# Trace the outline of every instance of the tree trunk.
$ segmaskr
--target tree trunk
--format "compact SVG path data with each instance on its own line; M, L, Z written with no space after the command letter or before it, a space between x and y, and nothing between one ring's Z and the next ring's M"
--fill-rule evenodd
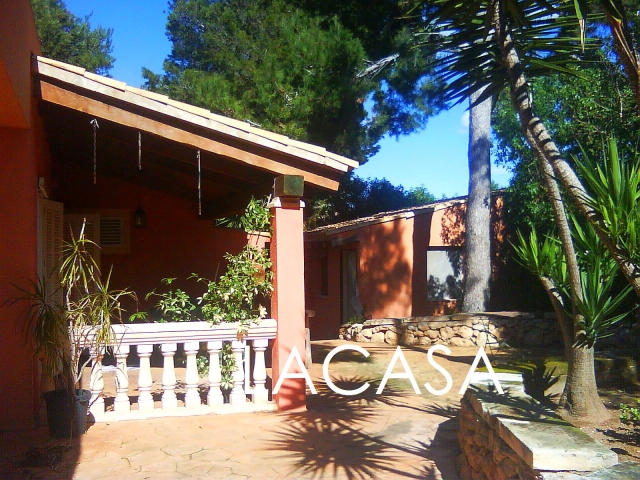
M595 378L593 348L578 347L576 341L582 339L584 333L579 328L582 318L578 315L576 305L582 294L581 282L577 260L562 199L556 180L561 175L556 167L567 167L579 185L580 190L572 190L573 185L564 184L573 198L580 199L584 206L585 195L582 186L572 170L564 160L541 120L533 114L528 85L522 69L519 55L507 26L502 24L500 16L501 0L493 0L491 4L491 17L503 63L509 76L512 102L518 114L526 139L534 151L541 167L546 187L554 212L554 218L567 264L573 316L573 334L567 381L559 405L572 414L595 421L603 420L604 406L598 396Z
M493 99L490 97L476 104L485 89L484 88L470 95L469 147L468 153L469 171L469 191L466 212L465 235L465 276L464 297L462 307L462 312L482 312L487 310L490 293L491 261L491 230L490 225L491 203L491 175L490 148L491 114Z
M596 422L601 422L609 419L610 416L598 395L596 383L594 364L594 348L585 346L579 347L574 345L571 351L571 356L569 360L569 368L565 388L560 400L560 406L564 408L571 416L583 418L587 418L591 421Z
M613 41L613 46L619 61L622 65L634 95L638 111L640 111L640 58L634 44L632 35L625 20L621 21L616 19L614 14L607 7L607 2L601 2L607 12L607 21L610 27Z
M540 279L543 286L552 304L555 313L558 320L563 337L565 361L569 362L571 358L571 352L574 338L572 321L566 313L564 306L563 299L552 279L543 276Z

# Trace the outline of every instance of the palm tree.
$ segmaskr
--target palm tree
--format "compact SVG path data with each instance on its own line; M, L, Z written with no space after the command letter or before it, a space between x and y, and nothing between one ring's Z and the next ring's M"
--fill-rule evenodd
M559 2L503 0L475 0L471 2L458 0L436 0L422 4L427 10L423 13L431 20L432 29L427 32L427 39L435 38L446 46L445 53L438 61L443 77L449 84L448 96L450 100L459 100L481 90L488 96L509 88L512 102L517 112L526 138L536 155L554 213L554 217L566 264L570 296L572 328L562 330L572 336L569 363L569 374L561 405L572 414L597 420L607 418L606 410L598 397L593 369L594 349L584 341L583 319L578 307L582 301L581 278L563 198L557 180L561 180L571 197L584 203L585 191L575 173L564 159L541 120L535 114L526 76L548 75L552 72L574 73L569 66L576 62L580 38L565 33L576 24L574 12Z

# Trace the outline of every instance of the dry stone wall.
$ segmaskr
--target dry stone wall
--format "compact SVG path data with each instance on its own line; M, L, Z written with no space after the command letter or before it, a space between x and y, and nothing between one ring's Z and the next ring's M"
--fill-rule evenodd
M635 476L627 477L606 476L606 472L618 463L617 455L533 400L520 389L506 388L504 396L475 386L468 389L461 401L459 439L461 453L458 458L457 465L462 480L503 480L507 479L530 480L575 480L588 477L593 472L603 473L598 478L638 478L639 470L635 468Z
M514 312L503 313L459 314L431 317L416 317L396 319L376 319L368 320L361 324L341 325L339 339L368 343L385 343L393 345L415 345L428 346L434 344L443 344L453 346L475 346L498 345L504 342L511 346L527 347L561 345L562 337L554 314L537 314Z

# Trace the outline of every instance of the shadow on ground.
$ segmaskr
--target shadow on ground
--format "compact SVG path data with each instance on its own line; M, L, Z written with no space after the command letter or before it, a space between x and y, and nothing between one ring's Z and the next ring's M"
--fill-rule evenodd
M361 394L349 396L337 394L323 383L316 383L317 394L307 397L308 411L288 416L288 421L271 433L273 438L268 442L270 451L281 453L273 458L286 457L292 465L287 475L306 478L413 478L418 479L441 478L445 480L457 479L455 460L457 453L457 408L448 405L428 404L423 401L408 401L414 395L387 384L381 394L376 393L381 381L355 376L333 378L334 385L343 390L355 390L367 382L371 385ZM381 424L381 410L392 407L396 413ZM329 350L323 347L313 358L321 361ZM450 418L439 425L431 416Z

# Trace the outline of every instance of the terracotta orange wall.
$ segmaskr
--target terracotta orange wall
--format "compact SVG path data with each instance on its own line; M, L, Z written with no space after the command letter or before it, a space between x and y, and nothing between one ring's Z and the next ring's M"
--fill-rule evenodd
M307 307L316 313L310 320L312 339L336 338L341 321L340 251L344 249L357 249L359 261L358 281L360 298L367 318L392 318L449 314L456 310L456 301L427 301L426 254L429 247L463 246L465 205L458 204L432 212L417 212L413 218L395 220L349 230L332 236L323 241L305 243L305 277ZM321 296L321 259L324 255L328 260L329 291L327 296ZM503 229L496 223L497 218L494 212L494 242L504 240ZM331 240L352 241L339 246L331 247ZM495 254L494 261L502 261ZM498 197L499 208L503 204Z
M203 294L206 285L185 279L193 273L212 279L223 273L226 264L223 258L226 252L238 253L247 241L247 234L242 231L214 227L213 220L199 220L197 203L171 196L163 192L143 188L141 192L142 205L147 217L147 227L143 229L131 228L131 253L122 255L101 255L102 272L113 264L113 288L131 288L137 293L143 310L148 310L158 299L145 302L144 297L150 290L167 291L161 284L161 279L167 277L179 278L171 287L181 288L193 296ZM79 169L55 162L55 174L58 182L57 199L65 204L65 211L74 210L79 213L84 209L116 208L130 210L132 226L134 212L138 206L138 186L118 179L98 176L97 185L93 185L92 174L89 170Z
M26 278L35 280L37 267L37 177L48 174L47 147L41 143L43 139L41 127L31 94L31 82L30 65L32 53L39 53L40 49L29 2L0 2L0 112L0 226L0 304L17 293L12 284L26 285ZM2 370L0 377L0 429L33 427L36 407L35 366L30 345L24 333L24 321L20 319L23 306L4 307L0 308L0 337L2 344L0 351L0 363Z
M360 240L358 281L360 301L364 308L365 316L374 318L391 317L405 317L411 315L413 258L413 218L377 224L365 227L360 230L358 235Z

